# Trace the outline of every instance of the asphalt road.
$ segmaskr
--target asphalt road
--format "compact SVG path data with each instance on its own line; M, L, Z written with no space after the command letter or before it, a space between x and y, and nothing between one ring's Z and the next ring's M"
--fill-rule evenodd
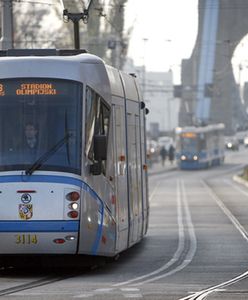
M239 173L247 160L248 150L242 149L238 152L228 153L225 165L211 169L199 171L181 171L167 166L164 171L160 166L157 173L154 169L149 179L150 185L150 202L151 210L149 231L145 239L138 245L120 255L119 259L92 270L77 271L74 275L72 270L10 270L0 272L0 296L4 299L87 299L160 299L172 300L215 299L235 300L248 299L248 188L233 181L233 175ZM37 281L37 287L29 288L24 286L22 291L1 293L2 289L19 284L24 284L30 280ZM54 281L48 284L38 285L41 278L54 276ZM55 274L65 277L56 279Z

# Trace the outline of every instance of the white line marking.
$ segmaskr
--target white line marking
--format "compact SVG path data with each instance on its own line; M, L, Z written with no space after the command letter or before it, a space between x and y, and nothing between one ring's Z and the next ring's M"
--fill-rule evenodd
M158 181L151 194L149 198L149 201L152 201L152 199L158 188L161 182L162 181Z
M102 288L98 289L96 289L93 291L99 293L106 292L110 292L114 290L113 288Z
M123 296L126 298L143 298L142 294L124 294Z
M217 195L213 193L213 192L207 184L202 180L203 181L201 181L203 185L207 190L210 196L215 200L218 205L229 219L230 219L233 224L247 242L248 242L248 234L244 227L242 226L236 218L224 204Z
M74 298L85 298L92 297L95 295L92 293L84 293L86 294L82 294L74 296L72 297Z
M137 288L121 288L120 290L124 292L138 292L141 290Z
M152 282L171 275L181 270L187 266L192 260L196 251L196 239L193 224L191 218L189 207L187 201L184 183L177 181L177 204L178 226L178 230L179 238L178 247L172 259L161 267L154 271L139 277L123 282L113 285L114 287L124 285L131 284L131 286L137 286L142 285L146 283ZM183 252L185 245L185 240L183 219L182 208L182 203L183 201L186 216L185 217L190 237L190 248L183 262L175 268L168 272L160 275L157 275L170 267L174 264L178 262ZM138 282L140 280L144 281ZM146 279L150 277L150 279Z
M139 286L137 285L142 285L145 283L153 282L154 281L167 277L176 273L180 271L186 267L192 260L195 254L197 246L193 223L192 222L189 207L187 201L187 199L185 189L184 182L181 182L182 193L183 195L182 199L183 201L186 214L186 218L187 226L189 231L190 239L190 249L182 263L175 268L171 270L171 271L161 275L152 278L133 285ZM177 261L180 257L180 255L177 259Z
M214 292L218 292L221 288L226 287L242 280L248 277L248 271L245 272L233 278L232 279L206 289L195 293L193 295L184 297L185 298L181 298L178 300L193 300L197 298L197 299L202 300L209 294ZM209 186L202 180L201 183L202 181L203 186L207 189L209 194L216 202L226 215L231 221L241 234L244 238L247 242L248 241L247 234L243 227L238 221L231 213L226 207L223 202L219 199L217 195L215 195Z
M224 180L224 182L228 184L240 192L246 196L248 196L248 192L247 192L242 189L237 185L232 182L233 181L228 180Z
M154 271L139 277L115 284L112 286L116 287L129 284L134 282L137 281L156 275L161 272L167 269L171 266L176 262L177 262L180 257L181 253L183 252L184 244L184 238L185 240L184 234L182 218L182 214L181 195L178 182L177 180L177 205L178 225L178 230L179 238L178 247L172 259L164 265Z

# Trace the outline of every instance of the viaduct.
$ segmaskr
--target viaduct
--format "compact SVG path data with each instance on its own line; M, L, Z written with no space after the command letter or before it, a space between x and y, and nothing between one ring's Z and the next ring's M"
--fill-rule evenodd
M242 39L248 32L248 0L199 0L198 6L199 16L199 20L198 33L194 49L190 58L182 61L182 83L180 95L181 99L181 104L179 114L179 125L183 126L198 125L216 123L224 123L226 127L226 135L234 134L238 128L244 128L248 126L248 117L245 106L241 100L239 92L239 87L235 81L231 62L235 49Z

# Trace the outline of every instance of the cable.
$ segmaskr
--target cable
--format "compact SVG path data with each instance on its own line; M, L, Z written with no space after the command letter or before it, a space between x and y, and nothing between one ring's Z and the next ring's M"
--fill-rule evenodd
M57 4L53 3L49 2L50 3L46 2L37 1L29 0L31 1L27 0L11 0L14 2L19 3L23 3L38 4L44 4L50 6L54 6Z

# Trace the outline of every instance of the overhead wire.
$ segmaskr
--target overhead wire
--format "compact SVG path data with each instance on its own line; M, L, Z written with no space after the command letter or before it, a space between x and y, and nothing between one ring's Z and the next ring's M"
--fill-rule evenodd
M33 0L12 0L12 2L20 3L24 3L37 4L44 4L49 6L53 6L57 5L57 4L50 2L35 1Z

